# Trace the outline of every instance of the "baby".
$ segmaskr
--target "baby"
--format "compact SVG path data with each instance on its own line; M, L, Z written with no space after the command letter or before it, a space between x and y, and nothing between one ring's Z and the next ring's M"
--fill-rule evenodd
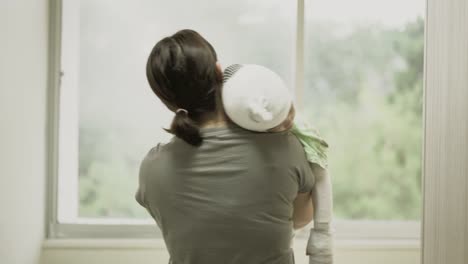
M227 115L234 123L246 129L258 132L280 132L289 130L298 138L303 147L316 179L315 185L312 191L312 197L314 208L314 227L311 231L307 247L307 253L310 258L309 262L315 264L320 263L333 264L332 243L332 238L330 230L330 223L332 219L332 191L330 178L327 174L327 157L326 152L328 145L312 127L303 122L295 120L295 111L292 101L292 97L283 80L274 72L262 66L256 65L245 65L235 64L226 68L223 75L223 82L222 99L224 108Z

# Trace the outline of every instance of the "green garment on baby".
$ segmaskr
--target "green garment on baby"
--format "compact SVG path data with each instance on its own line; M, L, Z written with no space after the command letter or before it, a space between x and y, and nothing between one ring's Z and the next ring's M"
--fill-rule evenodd
M309 162L318 164L321 168L327 169L328 165L327 155L328 143L323 139L322 139L317 130L305 122L300 121L296 121L292 127L291 132L298 138L304 149L306 153L307 159Z

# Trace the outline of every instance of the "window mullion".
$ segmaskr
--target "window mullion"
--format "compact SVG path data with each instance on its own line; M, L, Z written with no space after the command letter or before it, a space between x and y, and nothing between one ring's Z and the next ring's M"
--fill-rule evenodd
M294 71L295 81L294 90L296 106L299 110L303 105L304 81L304 50L305 42L304 44L305 26L305 0L297 0L297 10L296 33L295 60L295 73Z

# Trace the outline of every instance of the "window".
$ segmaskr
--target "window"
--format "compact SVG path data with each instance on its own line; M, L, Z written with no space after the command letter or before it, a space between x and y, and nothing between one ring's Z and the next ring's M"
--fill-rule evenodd
M253 63L265 65L277 71L293 87L296 7L294 3L276 0L260 1L180 1L144 0L137 3L129 1L99 1L85 0L79 1L63 0L61 10L61 77L59 117L57 218L59 223L75 224L80 223L106 224L151 223L147 213L133 199L137 184L139 164L148 150L159 142L167 140L171 136L161 128L168 127L173 116L159 101L148 86L145 73L146 60L154 44L162 38L184 28L194 28L210 41L216 49L221 63L226 66L233 63Z
M420 207L422 67L423 53L423 1L355 1L351 7L367 5L367 9L346 7L351 4L342 0L285 1L275 0L207 1L182 1L142 0L137 3L129 1L56 0L60 37L56 39L60 52L55 70L61 72L60 85L54 93L58 98L55 121L58 133L56 144L57 169L54 184L51 236L146 236L154 227L147 214L134 200L140 161L151 147L171 136L161 129L169 125L172 115L157 99L148 86L145 75L146 59L153 45L163 37L185 28L193 28L209 40L217 51L221 64L244 63L262 64L278 72L294 90L299 108L320 130L331 146L330 160L335 194L335 213L342 232L355 236L351 230L362 230L362 221L387 220L373 227L380 230L383 225L387 231L380 236L392 236L391 220L418 220ZM388 6L401 8L388 13ZM406 229L418 233L411 224Z
M330 157L331 173L333 180L336 218L348 219L395 220L420 220L421 197L422 103L424 47L424 0L405 1L367 0L350 1L338 0L307 0L305 12L306 21L305 34L305 61L304 111L310 120L314 120L331 145Z

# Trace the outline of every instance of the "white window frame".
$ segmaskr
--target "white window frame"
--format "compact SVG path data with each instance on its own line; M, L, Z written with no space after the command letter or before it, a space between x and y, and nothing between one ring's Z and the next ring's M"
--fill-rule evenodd
M62 32L62 17L63 13L61 0L50 0L49 78L48 105L48 191L47 234L49 238L161 238L161 234L153 220L111 219L73 219L73 223L66 223L67 217L59 216L57 211L64 210L77 213L78 202L76 192L69 190L69 186L60 183L59 176L62 172L63 158L68 161L67 168L77 168L78 154L77 142L72 140L66 140L65 136L77 138L78 134L77 97L77 88L73 86L73 75L64 75L62 69L62 62L67 60L67 56L78 56L72 52L61 52L73 45L62 45L64 35L74 32ZM335 220L334 224L336 240L383 240L402 241L406 243L411 240L413 245L418 245L421 237L421 226L419 221L389 221ZM295 76L294 80L296 102L301 108L304 86L304 56L305 0L297 0L297 13L295 59L294 68ZM62 204L59 200L59 190L72 195L70 199L75 199L75 204ZM298 238L307 238L309 228L305 228L297 233ZM59 121L68 123L64 126L60 126ZM67 104L65 112L63 107L65 99ZM69 34L69 39L73 40L73 36ZM77 182L79 177L75 177Z

